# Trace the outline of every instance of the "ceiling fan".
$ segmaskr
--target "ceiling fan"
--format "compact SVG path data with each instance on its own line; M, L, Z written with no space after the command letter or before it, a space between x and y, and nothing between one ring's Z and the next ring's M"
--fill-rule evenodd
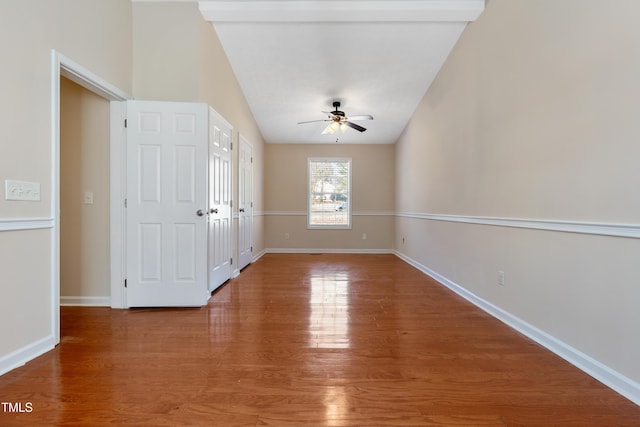
M352 120L373 120L373 116L369 115L346 116L344 112L338 110L341 104L338 100L333 102L334 111L321 111L329 116L327 119L300 122L297 124L301 124L317 122L329 122L328 126L323 130L322 134L334 134L339 128L344 134L348 127L352 128L360 132L364 132L366 128L352 122Z

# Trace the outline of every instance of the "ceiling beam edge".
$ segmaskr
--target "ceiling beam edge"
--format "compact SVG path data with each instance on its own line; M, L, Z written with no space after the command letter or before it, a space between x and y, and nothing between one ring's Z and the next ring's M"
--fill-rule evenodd
M485 0L423 0L401 1L396 0L386 1L375 0L367 1L333 0L286 1L282 0L264 1L244 1L211 0L199 2L199 8L204 19L213 23L270 22L471 22L476 20L484 9Z

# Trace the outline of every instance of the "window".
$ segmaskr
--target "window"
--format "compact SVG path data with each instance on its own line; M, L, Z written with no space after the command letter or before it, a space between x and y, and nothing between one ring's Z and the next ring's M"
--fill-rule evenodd
M351 158L309 158L308 165L308 228L343 228L347 229L351 228Z

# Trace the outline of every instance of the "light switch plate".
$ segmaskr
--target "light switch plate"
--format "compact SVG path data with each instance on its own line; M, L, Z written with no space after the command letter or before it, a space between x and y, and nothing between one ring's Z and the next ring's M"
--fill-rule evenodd
M36 183L12 180L5 180L5 200L24 201L40 201L40 183Z

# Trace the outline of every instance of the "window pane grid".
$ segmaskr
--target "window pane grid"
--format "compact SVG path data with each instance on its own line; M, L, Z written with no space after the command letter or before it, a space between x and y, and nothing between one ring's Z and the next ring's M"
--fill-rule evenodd
M309 159L309 184L308 217L308 226L312 228L350 228L351 223L350 194L350 179L351 159Z

